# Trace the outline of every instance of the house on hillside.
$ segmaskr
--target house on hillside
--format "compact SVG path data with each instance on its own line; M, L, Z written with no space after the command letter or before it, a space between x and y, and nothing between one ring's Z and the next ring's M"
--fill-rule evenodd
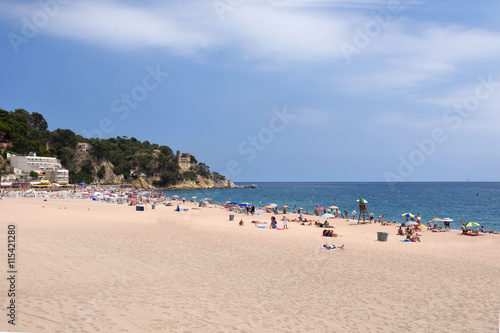
M80 152L90 152L90 149L91 147L89 143L78 143L77 146L77 151Z

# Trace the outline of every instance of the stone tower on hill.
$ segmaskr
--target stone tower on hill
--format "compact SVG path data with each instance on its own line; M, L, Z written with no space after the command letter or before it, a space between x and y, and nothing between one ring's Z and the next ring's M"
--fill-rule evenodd
M188 171L191 165L191 157L190 153L182 153L182 155L180 150L178 150L176 154L176 160L181 169L182 172Z

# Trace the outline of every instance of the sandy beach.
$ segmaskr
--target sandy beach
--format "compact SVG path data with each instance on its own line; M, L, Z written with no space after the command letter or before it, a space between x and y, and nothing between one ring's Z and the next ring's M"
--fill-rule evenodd
M188 211L175 212L174 207L158 206L153 210L149 204L143 213L130 206L80 199L6 198L0 201L2 215L0 228L2 268L2 317L0 331L61 332L146 332L153 331L176 332L498 332L500 311L500 236L487 234L476 237L464 236L458 231L435 233L423 231L420 243L405 243L397 233L397 227L377 224L360 224L342 219L330 220L339 238L322 237L323 229L291 222L288 230L257 229L251 220L270 222L271 213L255 216L236 214L235 221L229 221L229 212L220 208L200 208L190 202L180 206ZM8 324L7 237L8 225L16 225L16 326ZM325 243L345 244L345 250L330 251L319 248ZM377 242L378 231L389 232L388 242ZM238 225L240 218L245 222L244 228ZM281 214L277 223L281 227Z

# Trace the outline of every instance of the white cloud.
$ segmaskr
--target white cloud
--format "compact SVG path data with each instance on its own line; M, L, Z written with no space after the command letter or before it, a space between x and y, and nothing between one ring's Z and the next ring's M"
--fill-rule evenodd
M351 0L347 1L343 0L275 0L270 3L275 6L292 7L334 7L354 9L354 8L359 9L359 8L366 9L375 9L380 8L386 5L388 1L380 0Z
M364 29L366 24L374 20L371 14L358 10L344 10L338 7L350 7L361 9L368 7L387 8L387 2L380 0L358 0L352 1L330 0L285 0L274 1L257 0L242 2L231 11L225 13L225 21L221 21L211 1L191 1L189 5L174 3L134 6L112 1L100 1L72 2L61 6L61 10L40 32L70 39L77 39L109 48L129 48L156 47L196 59L209 56L212 51L227 49L238 52L246 59L255 60L260 68L273 68L273 62L281 69L291 68L297 62L309 64L331 64L338 67L365 68L362 74L340 77L350 90L409 91L445 81L464 64L482 61L494 61L500 53L500 32L466 28L455 25L439 25L435 23L423 23L403 17L405 11L392 19L389 25L380 30L380 34L372 38L370 44L355 56L351 64L347 64L339 46L343 42L354 44L354 26ZM28 5L15 2L3 2L1 15L11 18L30 17L41 8L37 1Z

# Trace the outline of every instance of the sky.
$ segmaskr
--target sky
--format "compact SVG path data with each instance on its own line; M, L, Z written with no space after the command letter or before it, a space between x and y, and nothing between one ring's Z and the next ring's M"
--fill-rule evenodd
M500 44L500 1L352 0L270 0L112 1L47 0L33 1L0 1L0 108L10 111L20 108L43 114L51 129L68 128L85 137L131 137L190 153L216 171L237 182L280 181L462 181L500 181Z

